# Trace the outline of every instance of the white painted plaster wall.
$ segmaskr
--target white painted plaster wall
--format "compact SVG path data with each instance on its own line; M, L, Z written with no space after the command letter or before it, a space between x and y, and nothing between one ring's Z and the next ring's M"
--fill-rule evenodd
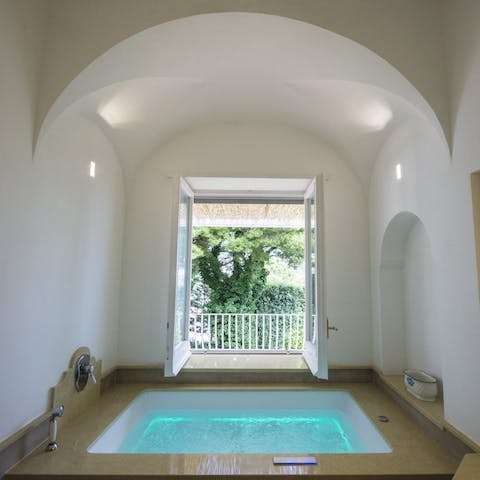
M98 128L81 117L65 115L55 125L45 143L39 150L35 162L40 171L38 216L41 220L42 247L50 259L50 275L55 274L54 290L57 300L54 304L66 338L62 343L64 355L70 356L78 345L88 345L95 356L102 359L104 371L114 367L117 361L118 311L123 234L124 196L122 172L113 149ZM89 161L96 162L96 174L94 179L89 176Z
M379 268L380 296L378 314L381 330L378 334L382 353L382 372L389 374L401 374L405 367L424 370L442 379L441 359L443 354L437 313L438 301L438 288L430 242L424 226L417 216L409 212L401 212L395 216L389 224L383 238L381 264Z
M55 129L42 150L42 156L33 162L32 148L35 96L38 78L36 74L37 63L42 57L41 47L43 34L43 2L8 1L0 4L0 279L0 385L0 441L46 410L49 388L57 383L73 352L79 345L88 345L108 369L116 364L118 289L119 284L122 230L123 185L115 155L99 131L81 119L65 119L62 129ZM94 183L87 176L89 159L98 160L98 176Z
M430 243L426 230L421 222L417 221L410 231L405 247L405 257L403 269L404 290L406 363L404 367L420 369L432 374L438 378L442 379L442 360L443 352L442 348L441 331L437 328L438 314L437 282L434 273L434 267Z
M392 233L398 236L398 246L390 239L389 244L395 247L389 252L382 252L383 243L388 237L385 232L392 219L402 212L410 212L418 217L424 224L429 238L435 237L435 232L441 230L445 220L441 204L442 191L449 168L448 152L444 150L435 134L418 119L405 124L393 133L382 149L374 169L370 186L370 232L372 288L372 303L374 339L373 352L374 364L386 373L399 373L410 363L407 355L398 351L406 348L405 325L402 333L403 343L395 343L395 337L390 335L391 331L399 333L394 326L394 318L405 320L405 315L409 312L405 308L405 290L394 298L403 302L404 311L396 317L387 315L382 316L382 291L381 265L386 262L390 268L397 267L396 276L399 292L405 286L404 261L409 226ZM435 238L431 245L432 265L432 276L438 277L443 271L442 261L445 247L441 239ZM439 315L435 329L445 329L445 317ZM399 162L402 166L403 177L400 181L396 179L396 166ZM428 307L432 312L435 307L431 303L436 297L433 293ZM397 307L389 306L390 312L396 311Z
M442 192L444 223L439 235L445 245L444 254L444 271L440 293L442 299L441 306L445 314L445 321L449 324L448 333L444 338L446 360L443 367L445 385L445 411L447 420L457 428L480 444L480 419L478 401L480 397L480 377L478 373L480 362L480 315L474 241L470 180L470 173L480 170L480 137L478 133L480 118L480 3L474 0L445 1L445 23L453 134L453 148L451 168L443 186L448 185L448 189Z
M404 301L405 289L403 265L399 264L381 265L379 278L381 295L380 300L381 328L381 335L380 340L383 354L382 357L382 369L385 374L399 374L406 366L405 315L405 303Z
M452 161L446 161L444 153L435 148L435 141L427 135L421 140L418 128L405 127L390 138L378 159L371 184L370 199L373 310L374 314L375 362L382 369L384 361L380 338L379 287L378 270L381 239L386 226L393 216L403 210L414 212L422 221L431 245L431 276L437 280L436 300L423 297L422 301L429 323L436 316L435 326L430 325L438 334L437 341L441 350L440 358L444 389L445 415L447 421L478 444L480 440L480 417L478 413L478 399L480 395L480 383L478 372L480 361L480 311L477 281L470 182L470 174L480 168L480 139L478 132L480 102L480 3L468 1L445 1L445 22L449 68L453 137ZM394 178L394 165L403 161L405 176L399 183ZM418 358L411 350L407 362L411 365L413 361L427 362L427 358ZM438 359L430 360L433 369L438 368Z
M368 274L368 224L365 195L359 180L340 156L319 139L300 132L270 125L234 125L230 124L205 127L179 136L159 149L155 155L141 166L128 196L125 240L120 328L119 359L121 364L160 364L164 361L166 344L165 339L168 303L168 276L171 259L170 231L172 194L170 176L255 176L302 177L323 173L328 175L326 186L327 309L330 320L340 329L329 340L329 364L366 365L371 363L371 341Z

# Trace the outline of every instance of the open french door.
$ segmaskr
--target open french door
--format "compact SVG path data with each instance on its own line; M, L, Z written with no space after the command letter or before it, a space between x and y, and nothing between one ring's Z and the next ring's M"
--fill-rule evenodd
M188 337L188 328L190 305L191 248L193 193L187 182L183 178L178 178L177 183L174 187L177 191L173 206L172 243L172 258L176 258L171 267L170 278L170 300L167 327L167 354L165 368L165 376L176 376L191 355Z
M313 375L322 379L328 379L327 348L327 334L325 292L325 256L324 227L324 207L323 176L317 176L311 183L304 194L305 210L305 279L306 293L305 316L306 339L303 356Z

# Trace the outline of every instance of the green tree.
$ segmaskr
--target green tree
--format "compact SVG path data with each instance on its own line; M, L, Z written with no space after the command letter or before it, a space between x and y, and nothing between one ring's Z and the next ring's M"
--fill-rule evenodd
M272 256L266 266L268 271L267 284L270 285L277 285L294 286L303 290L305 282L305 271L297 268L293 267L280 258Z
M276 257L283 260L292 267L296 267L303 261L304 247L304 229L265 228L195 227L193 232L192 299L201 296L203 300L203 309L218 313L253 313L257 311L257 305L266 286L268 274L267 264L271 258Z
M256 313L265 313L280 314L299 313L304 311L305 301L305 295L304 288L300 288L292 285L272 284L267 284L258 299L256 306Z

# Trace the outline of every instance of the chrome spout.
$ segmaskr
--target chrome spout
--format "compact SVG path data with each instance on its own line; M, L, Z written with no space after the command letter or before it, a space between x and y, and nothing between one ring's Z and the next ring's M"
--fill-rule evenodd
M46 452L51 452L57 450L58 446L57 439L58 428L57 419L63 415L64 411L64 406L60 404L60 406L53 408L50 414L51 414L49 426L49 441L46 448Z

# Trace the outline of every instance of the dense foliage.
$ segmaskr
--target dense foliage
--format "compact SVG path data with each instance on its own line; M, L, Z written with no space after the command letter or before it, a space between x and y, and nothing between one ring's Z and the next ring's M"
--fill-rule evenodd
M299 266L303 262L304 248L304 229L265 228L195 227L193 232L192 291L192 308L199 312L232 313L290 313L303 311L303 288L290 285L267 285L268 265L272 259L281 259L283 263L292 268Z
M304 297L304 289L293 285L272 284L266 284L256 303L256 313L275 313L279 314L284 313L298 313L304 311L305 298Z

